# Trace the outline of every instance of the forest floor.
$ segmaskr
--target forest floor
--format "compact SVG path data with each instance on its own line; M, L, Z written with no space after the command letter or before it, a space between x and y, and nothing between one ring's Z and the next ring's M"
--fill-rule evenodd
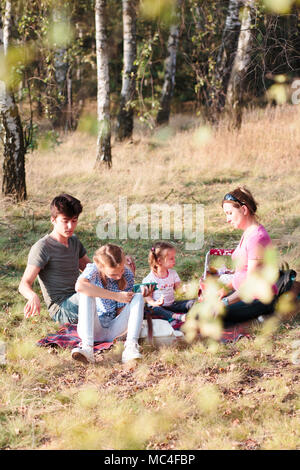
M236 450L263 449L300 449L299 402L299 357L300 327L299 316L279 322L271 318L261 326L253 325L250 338L245 337L234 343L224 344L214 341L181 342L158 349L144 343L142 361L132 368L121 365L122 342L116 343L113 348L98 355L95 365L85 366L72 360L69 350L38 347L36 342L59 328L49 318L44 303L40 318L25 320L23 316L24 300L17 290L31 245L51 229L49 217L49 203L60 191L69 192L81 200L84 207L76 233L86 247L90 258L101 243L96 232L99 216L97 209L108 203L119 209L120 197L127 198L128 207L139 203L146 212L151 204L202 204L204 208L204 247L195 251L187 251L184 239L174 241L177 248L177 270L183 281L199 278L203 271L205 253L212 247L234 247L241 234L227 227L221 206L222 195L238 185L247 185L259 202L259 217L275 241L281 260L300 273L300 109L296 105L249 111L239 132L228 129L227 122L221 122L218 128L207 128L197 116L181 115L173 117L169 126L158 130L147 130L137 123L132 141L124 143L112 142L113 168L95 171L96 137L83 131L61 136L59 145L45 146L26 156L28 201L17 205L1 198L0 236L0 340L5 343L7 361L0 366L0 449L145 449L149 450L186 449L232 449ZM148 271L147 255L152 240L142 239L114 240L136 259L138 282ZM40 292L38 282L34 288Z

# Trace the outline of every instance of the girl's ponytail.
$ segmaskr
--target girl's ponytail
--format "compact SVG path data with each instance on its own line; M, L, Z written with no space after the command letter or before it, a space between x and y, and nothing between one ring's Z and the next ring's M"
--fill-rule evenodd
M164 255L166 250L170 250L170 249L174 250L175 248L171 243L165 242L156 242L151 248L148 257L148 262L152 271L157 272L159 266L159 262L161 258L163 258Z

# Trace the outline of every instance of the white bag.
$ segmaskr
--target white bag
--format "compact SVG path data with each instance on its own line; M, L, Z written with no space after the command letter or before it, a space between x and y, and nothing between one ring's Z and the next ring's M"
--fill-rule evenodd
M178 339L183 337L184 335L180 330L174 330L170 324L167 320L159 319L152 319L152 329L153 329L152 333L153 343L156 345L160 345L171 344ZM147 320L143 320L143 322L140 334L140 339L146 339L149 337Z

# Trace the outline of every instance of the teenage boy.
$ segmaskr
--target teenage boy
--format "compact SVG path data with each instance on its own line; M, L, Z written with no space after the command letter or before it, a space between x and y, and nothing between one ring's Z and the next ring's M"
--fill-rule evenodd
M75 291L75 284L79 275L79 270L83 270L90 261L82 244L74 234L82 208L80 201L69 194L61 194L54 198L50 205L51 221L53 228L52 232L46 235L34 244L29 253L27 265L19 286L19 292L28 300L24 308L24 314L26 318L40 313L40 299L32 288L34 281L38 277L43 296L48 310L52 319L60 323L78 323L78 295Z

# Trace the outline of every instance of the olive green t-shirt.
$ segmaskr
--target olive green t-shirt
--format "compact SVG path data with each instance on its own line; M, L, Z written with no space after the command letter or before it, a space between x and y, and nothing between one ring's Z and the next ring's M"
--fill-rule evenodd
M32 265L41 268L38 277L44 299L51 316L53 316L59 309L60 304L66 299L75 293L75 284L79 275L79 259L85 255L86 251L79 239L74 235L68 239L68 248L47 234L33 245L28 256L28 265Z

